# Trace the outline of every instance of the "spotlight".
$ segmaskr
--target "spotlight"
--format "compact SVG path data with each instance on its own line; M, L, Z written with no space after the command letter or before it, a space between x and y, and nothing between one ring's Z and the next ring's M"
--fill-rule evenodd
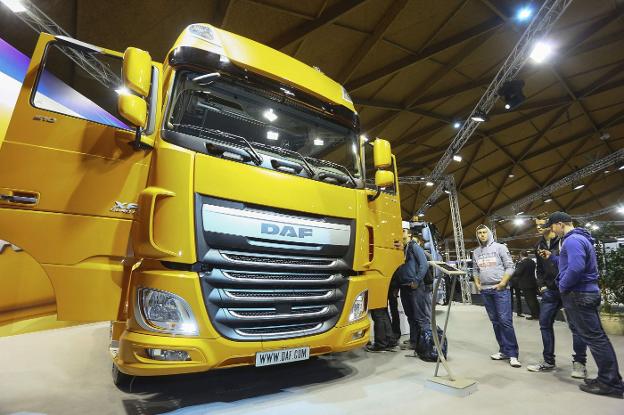
M119 95L126 95L130 94L130 90L127 88L122 86L122 87L115 89L115 92Z
M462 156L458 154L454 154L456 155L453 155L453 160L457 162L461 162L462 160Z
M624 165L623 165L618 168L619 171L624 170Z
M509 178L513 178L516 176L513 174L514 173L508 175Z
M0 0L0 1L14 13L19 13L27 11L22 1L20 0Z
M606 174L610 173L610 170L606 170L605 169L604 174Z
M435 184L434 183L430 181L427 181L426 184L426 186L431 187Z
M445 193L449 195L450 195L451 191L450 193L450 190L446 189L444 189L444 193Z
M461 123L458 121L454 121L453 124L453 128L458 129L461 127Z
M552 53L552 46L544 41L538 41L533 48L530 54L530 58L536 63L542 63L550 57Z
M481 111L475 111L475 113L470 117L471 119L472 120L476 122L484 122L487 120L487 116Z
M527 20L532 16L533 12L532 8L526 6L519 9L516 15L517 20L520 21L525 21Z
M524 80L512 80L504 83L500 88L498 92L499 96L503 98L505 102L505 109L509 110L515 108L525 101L526 97L524 95L522 90L525 84Z
M623 214L624 214L624 206L620 206L622 207L618 207L617 212Z
M547 197L543 199L544 204L545 203L549 203L552 202L552 198L551 197Z
M521 212L517 212L516 215L517 216L524 214L524 211L519 211Z
M524 223L524 219L520 218L517 218L513 220L513 224L516 226L520 226Z
M592 230L598 230L601 228L598 225L594 224L592 224L591 227Z
M573 190L578 190L584 187L585 185L581 183L582 184L578 184L573 187Z
M315 146L321 146L325 143L324 142L323 140L319 138L315 138L313 142Z
M363 134L359 136L361 137L360 138L362 142L368 142L369 140L367 136Z
M267 139L272 140L278 140L279 137L279 133L274 131L267 131Z
M421 217L425 216L424 212L420 212L419 211L418 216Z

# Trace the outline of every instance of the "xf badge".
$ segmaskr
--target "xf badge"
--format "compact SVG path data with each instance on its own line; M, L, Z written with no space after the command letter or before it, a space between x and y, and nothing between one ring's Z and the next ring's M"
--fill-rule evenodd
M135 214L138 208L138 204L134 203L125 203L117 201L114 202L114 206L109 210L112 212L117 212L129 214Z

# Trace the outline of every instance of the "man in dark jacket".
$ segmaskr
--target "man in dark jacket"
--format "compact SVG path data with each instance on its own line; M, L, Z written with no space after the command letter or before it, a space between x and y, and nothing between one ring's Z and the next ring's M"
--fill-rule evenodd
M545 258L549 258L557 264L559 269L557 281L563 304L567 316L589 348L598 368L598 377L594 379L588 379L578 387L583 391L593 394L624 398L624 384L621 377L617 360L612 344L602 328L599 315L599 308L601 301L601 296L598 284L598 274L596 254L594 248L594 241L587 230L573 227L571 216L563 212L556 212L551 214L545 226L549 228L562 239L561 249L558 257L547 250L541 250L540 254Z
M527 366L528 370L534 372L547 372L556 370L555 351L554 322L559 311L563 306L556 280L558 273L558 269L555 263L544 258L540 255L540 251L547 250L553 255L558 256L561 239L545 225L546 220L537 220L538 231L542 232L542 236L535 248L537 285L542 297L539 320L543 346L543 362ZM571 377L576 378L585 378L587 374L586 366L587 348L585 343L577 333L573 325L568 321L569 326L572 333L574 350Z
M535 272L536 266L534 261L527 256L526 252L522 251L520 254L521 259L516 266L512 278L512 283L515 289L520 291L523 294L529 308L531 315L526 317L529 320L537 319L539 316L539 304L537 300L537 284L535 276ZM521 308L517 311L521 314Z
M410 335L409 344L404 348L415 349L421 331L431 330L431 303L432 289L430 284L425 284L425 278L429 270L429 266L424 250L413 237L412 229L403 229L403 240L405 248L405 262L401 267L399 275L401 287L400 292L401 300L410 328Z

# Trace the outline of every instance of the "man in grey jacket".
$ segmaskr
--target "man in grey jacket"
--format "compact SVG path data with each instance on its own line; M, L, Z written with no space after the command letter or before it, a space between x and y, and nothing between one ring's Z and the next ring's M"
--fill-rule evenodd
M489 318L492 323L496 339L499 345L499 352L489 356L494 360L508 360L512 367L521 367L518 357L519 350L512 319L512 300L510 291L508 287L508 283L514 270L514 265L509 251L505 245L495 242L492 233L486 225L479 225L476 232L479 245L473 252L473 263L475 284L480 291Z

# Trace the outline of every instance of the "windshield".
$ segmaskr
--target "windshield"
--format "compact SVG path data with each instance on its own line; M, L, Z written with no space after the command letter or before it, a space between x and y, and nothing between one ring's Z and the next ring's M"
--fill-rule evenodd
M171 103L166 121L164 138L197 151L283 172L350 187L362 187L357 140L358 135L354 121L333 115L327 108L316 108L297 99L294 92L281 86L276 93L246 80L238 80L217 72L211 73L180 71L176 76Z

